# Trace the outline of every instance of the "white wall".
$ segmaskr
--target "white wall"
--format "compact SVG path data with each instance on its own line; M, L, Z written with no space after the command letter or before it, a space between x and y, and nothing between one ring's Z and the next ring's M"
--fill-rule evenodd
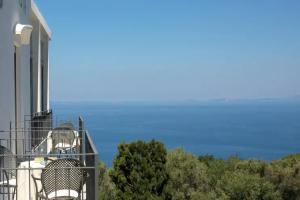
M35 112L43 111L49 108L48 101L48 44L50 31L47 25L47 32L43 27L46 23L44 19L39 12L35 4L31 8L31 0L22 0L26 2L26 8L21 8L19 4L19 0L3 0L2 8L0 8L0 139L8 138L8 132L1 132L1 130L8 131L10 127L10 121L14 129L16 125L18 129L25 127L24 126L25 115L29 120L28 116ZM16 75L16 86L17 90L16 95L16 107L15 104L15 82L14 59L15 46L13 41L14 37L14 28L17 23L24 24L30 24L33 26L33 30L31 40L31 45L24 45L17 48L16 58L17 64ZM44 58L44 75L41 74L41 55ZM21 140L18 143L18 153L21 153L23 144ZM30 49L33 53L32 54L32 75L30 71ZM41 39L45 45L43 56L41 53ZM33 80L33 93L31 96L30 82L32 76ZM41 79L44 79L44 88L43 95L41 92ZM18 134L18 138L24 138L23 132L22 134ZM26 135L25 137L29 139L31 137ZM7 146L1 142L0 145ZM13 145L11 149L16 149ZM43 25L38 21L41 20ZM44 100L42 103L42 95ZM17 114L15 118L15 110Z
M0 130L9 130L9 125L10 121L15 122L15 108L14 63L14 53L13 34L16 23L30 24L29 17L28 17L30 5L30 1L25 2L27 10L25 10L18 5L18 0L3 0L2 8L0 8ZM17 70L17 106L17 121L24 121L24 115L30 115L30 92L29 75L30 71L29 64L30 60L29 59L30 48L28 44L27 46L23 46L17 50ZM0 133L0 138L6 137L4 133ZM20 122L17 126L21 126Z

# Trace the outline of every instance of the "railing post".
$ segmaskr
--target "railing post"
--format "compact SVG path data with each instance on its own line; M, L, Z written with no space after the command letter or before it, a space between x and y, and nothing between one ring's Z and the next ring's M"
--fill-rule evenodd
M50 115L49 113L50 119L50 127L52 130L53 126L53 115L52 110L49 111Z
M95 154L94 157L95 175L94 183L95 191L95 199L98 199L98 195L99 185L98 186L99 180L98 181L99 177L98 162L99 164L98 158L98 154Z
M86 183L87 199L87 200L91 200L98 199L98 153L93 142L92 141L90 136L88 132L87 131L85 135L86 137L86 153L88 154L86 157L86 166L90 168L88 169L89 177Z
M10 142L9 145L10 145L9 148L11 152L12 142L12 123L10 120L10 125L9 138Z
M89 177L86 183L86 194L87 200L92 200L97 199L98 183L98 176L97 172L99 171L97 169L98 163L97 159L98 160L96 152L94 150L92 145L91 144L91 139L88 134L87 132L86 134L87 140L86 149L86 153L88 153L88 155L86 157L86 166L90 168L88 169Z
M86 138L84 128L84 122L82 117L80 115L79 120L79 136L81 140L80 143L81 141L80 148L80 154L82 154L81 156L81 160L83 161L85 160L85 156L84 154L86 153L86 149L85 144Z
M18 144L18 132L16 122L15 123L15 128L14 126L15 135L15 139L14 137L15 141L15 145L14 143L15 147L15 154L19 155L18 154L18 146L17 148Z

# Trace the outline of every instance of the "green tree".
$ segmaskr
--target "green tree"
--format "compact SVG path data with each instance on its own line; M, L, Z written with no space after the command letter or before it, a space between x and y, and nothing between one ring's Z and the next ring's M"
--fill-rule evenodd
M166 156L167 152L163 144L159 142L153 140L147 143L142 141L135 142L128 144L123 143L119 145L118 150L118 154L115 158L113 168L110 174L112 180L116 186L116 195L117 199L145 200L156 199L162 199L162 194L165 186L168 180L168 177L165 164L166 162Z
M208 178L206 172L207 168L206 165L200 162L197 157L185 152L181 149L175 149L175 150L168 152L167 159L167 170L169 174L169 178L170 178L165 191L165 195L167 199L180 200L184 199L187 200L191 200L208 199L207 193L208 189Z
M97 199L102 200L114 200L116 199L116 195L115 186L111 179L109 175L109 171L110 171L103 162L100 162L99 167L99 198Z
M300 154L294 154L296 155L291 155L284 158L280 160L274 161L265 169L265 178L271 182L275 185L282 195L283 199L288 200L300 200Z
M211 189L210 195L214 195L212 199L227 200L231 200L244 199L248 200L281 199L281 196L275 185L271 183L271 182L264 178L265 174L265 170L269 165L265 162L257 160L242 160L235 156L229 158L228 160L216 159L210 156L202 156L198 158L200 162L205 163L208 169L207 172L209 179L209 184Z
M200 156L200 161L205 163L207 167L207 172L209 179L209 183L211 190L216 191L220 189L218 188L216 188L218 182L219 182L226 172L233 172L235 169L236 164L240 161L237 156L233 156L228 159L229 160L216 159L212 159L210 158L209 160L205 159L203 160Z
M238 162L237 162L235 166L235 171L242 171L250 174L259 175L260 177L264 177L265 171L266 166L267 168L267 163L262 161L256 160L243 160Z
M281 200L280 192L276 191L275 186L271 183L262 178L257 175L255 175L243 172L235 171L237 172L227 172L221 179L218 183L218 187L225 192L221 194L223 195L225 193L229 200L234 200Z
M143 200L251 200L300 200L300 154L291 155L279 160L274 161L270 163L257 160L241 160L237 156L233 156L226 160L220 159L216 159L209 155L197 157L180 149L173 150L167 153L162 143L154 141L148 142L137 141L130 144L121 144L118 148L119 152L114 161L114 165L111 170L107 169L103 163L99 166L100 192L99 199L104 200L113 199Z

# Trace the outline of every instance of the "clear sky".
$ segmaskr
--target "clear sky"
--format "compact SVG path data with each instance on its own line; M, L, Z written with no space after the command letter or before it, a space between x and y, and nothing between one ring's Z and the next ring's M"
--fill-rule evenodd
M300 95L300 0L253 0L249 1L233 0L87 0L36 0L53 33L51 44L51 95L53 101L99 101L158 100L201 100L225 98L230 99L287 98Z

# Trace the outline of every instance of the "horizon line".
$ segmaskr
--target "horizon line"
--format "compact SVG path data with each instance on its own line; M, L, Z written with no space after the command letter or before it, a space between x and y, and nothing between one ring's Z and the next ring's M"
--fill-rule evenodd
M202 99L204 100L199 99L195 99L177 100L51 100L50 103L172 103L170 104L179 103L188 103L192 104L199 103L221 103L242 102L300 102L300 97L296 96L298 97L284 98L251 98L231 99L224 98L212 99Z

